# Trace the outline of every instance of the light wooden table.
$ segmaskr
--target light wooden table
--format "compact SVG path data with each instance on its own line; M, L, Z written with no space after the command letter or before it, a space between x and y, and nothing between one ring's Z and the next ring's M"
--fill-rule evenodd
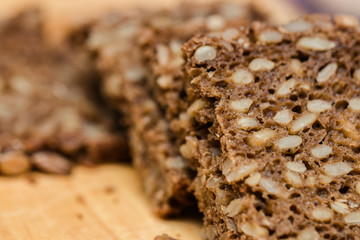
M152 214L149 204L143 194L138 176L131 167L125 164L118 165L104 165L94 168L77 167L71 176L55 176L33 173L15 178L0 177L0 240L68 240L73 239L80 240L144 240L153 239L157 234L168 233L175 237L188 240L200 240L201 219L189 219L163 220L156 217Z
M0 240L127 240L144 240L153 239L157 234L166 233L184 240L201 240L201 219L194 219L162 220L152 215L149 204L142 192L138 176L130 166L123 164L121 165L104 165L92 169L81 167L77 167L71 176L53 176L33 173L15 178L8 178L0 177ZM88 20L110 10L119 9L125 10L133 6L152 7L168 7L180 1L164 0L151 1L135 0L0 0L0 19L8 17L14 12L27 6L40 5L45 12L47 33L56 40L61 38L70 25ZM300 13L284 3L285 0L255 0L265 8L274 10L274 22L282 22L295 17ZM252 0L240 0L248 2Z

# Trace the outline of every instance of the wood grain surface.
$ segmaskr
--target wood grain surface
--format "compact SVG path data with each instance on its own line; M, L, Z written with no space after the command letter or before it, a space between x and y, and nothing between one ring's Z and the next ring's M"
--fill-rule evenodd
M163 220L156 217L152 214L150 207L141 189L141 185L138 176L131 167L125 164L105 165L94 168L77 167L71 176L53 176L36 173L32 173L15 178L5 177L0 177L0 240L69 240L73 239L96 240L142 240L153 239L157 234L166 233L185 240L196 240L201 239L201 220L194 218L170 220Z
M105 165L90 169L82 167L77 167L71 176L56 176L34 173L14 178L0 177L0 240L108 240L117 239L132 240L153 239L156 234L166 233L184 240L196 240L201 239L201 219L189 219L163 220L152 215L149 204L142 192L139 178L130 166L122 164L120 165ZM149 1L137 0L0 0L0 19L7 18L15 12L30 6L39 6L45 11L47 34L55 40L60 40L68 28L75 24L93 19L107 11L118 9L125 10L134 7L168 7L178 3L180 1L166 0ZM270 8L273 22L281 23L298 16L299 12L286 4L286 0L253 0L267 12ZM252 0L240 0L247 3Z

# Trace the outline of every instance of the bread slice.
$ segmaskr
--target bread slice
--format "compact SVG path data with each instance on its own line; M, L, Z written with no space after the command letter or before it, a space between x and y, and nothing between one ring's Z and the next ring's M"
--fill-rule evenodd
M181 153L182 145L186 136L185 131L190 131L189 117L186 111L188 104L185 81L183 52L180 45L196 34L210 31L216 34L227 26L236 25L242 25L261 15L257 15L251 7L228 3L215 3L206 5L185 4L171 10L157 11L136 11L123 15L112 15L105 18L92 28L88 42L89 47L96 53L98 66L104 78L102 84L104 93L110 100L123 114L129 126L130 145L134 164L142 177L145 191L150 198L155 212L161 216L170 216L178 213L184 208L194 203L190 186L195 172L189 168L189 164Z
M35 167L45 172L63 174L70 173L73 161L81 162L85 164L93 164L103 161L113 161L127 155L124 134L117 132L112 118L99 101L99 94L95 92L96 86L95 76L88 58L71 50L67 45L53 46L43 37L42 30L43 20L39 11L35 9L30 9L0 24L0 92L0 173L7 175L20 174Z
M197 176L195 182L195 193L205 220L206 239L358 239L360 235L360 178L359 171L360 143L359 132L360 120L360 32L358 21L351 16L337 15L333 20L327 15L310 15L282 26L272 26L265 23L255 22L249 27L235 29L230 37L206 35L194 38L183 47L186 54L186 69L189 76L190 90L195 96L193 118L208 131L202 134L191 132L187 138L192 138L191 151L197 165Z

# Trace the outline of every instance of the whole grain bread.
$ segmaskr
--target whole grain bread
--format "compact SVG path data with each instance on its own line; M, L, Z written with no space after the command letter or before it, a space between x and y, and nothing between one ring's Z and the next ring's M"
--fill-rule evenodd
M43 21L40 11L36 9L30 9L0 24L0 92L0 173L8 175L19 174L34 168L51 173L66 174L71 171L72 162L80 162L90 165L103 161L112 161L117 160L126 155L126 141L122 133L118 133L110 113L101 105L99 95L96 91L96 75L90 61L84 54L73 51L66 44L54 46L47 41L42 32L43 26Z
M220 2L206 5L192 4L185 4L173 9L156 12L146 11L136 11L122 15L111 15L103 19L92 28L88 42L89 48L96 53L98 66L103 76L102 84L104 93L117 109L122 112L128 124L130 144L134 164L142 176L145 191L150 198L155 212L162 217L177 214L184 208L194 203L190 186L194 173L189 167L188 162L181 154L179 150L186 136L185 129L190 132L189 117L186 111L188 104L186 89L183 54L180 45L196 34L210 31L215 34L229 25L242 25L259 16L248 6Z
M233 29L230 37L224 37L225 32L217 36L209 35L194 38L182 47L186 53L186 69L190 79L190 90L198 98L194 100L194 120L208 130L202 134L189 133L193 141L191 150L197 169L195 184L195 193L205 220L206 239L358 239L360 235L360 197L359 154L360 140L359 136L360 84L360 31L357 19L350 16L338 15L333 19L325 15L310 15L282 26L274 26L255 21L251 26Z

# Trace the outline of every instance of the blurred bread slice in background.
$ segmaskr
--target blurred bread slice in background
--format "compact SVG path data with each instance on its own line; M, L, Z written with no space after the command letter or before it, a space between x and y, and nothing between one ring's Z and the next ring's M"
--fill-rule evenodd
M69 1L47 0L0 0L0 20L11 16L13 13L30 6L38 6L44 10L44 14L47 20L46 23L46 33L55 41L62 39L68 29L75 25L82 24L94 19L108 12L115 11L126 11L133 8L147 8L151 9L162 8L167 8L175 6L181 2L190 2L190 0L156 0L152 1L132 0L100 0L79 0ZM274 23L283 23L296 18L303 13L294 5L286 0L231 0L234 2L241 2L253 4L262 9L265 14L268 14ZM200 3L214 2L214 0L194 0Z

